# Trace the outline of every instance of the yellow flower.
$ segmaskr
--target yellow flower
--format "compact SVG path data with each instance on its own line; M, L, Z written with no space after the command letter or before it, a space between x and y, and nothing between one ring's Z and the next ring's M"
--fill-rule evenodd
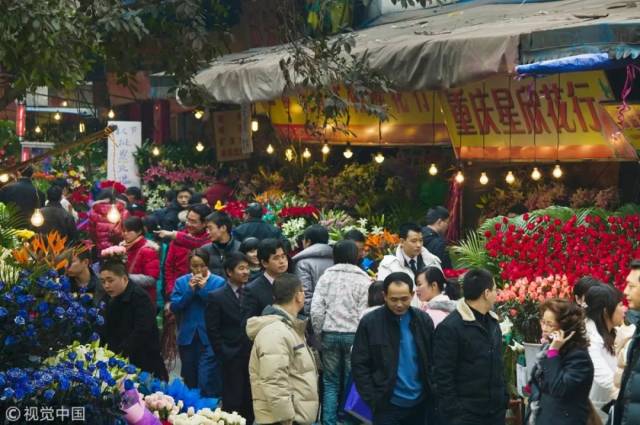
M31 239L35 234L36 233L32 231L27 229L20 229L15 232L16 236L22 239L27 240Z
M74 177L78 174L76 172L75 170L71 170L68 172L69 176Z
M225 207L224 206L219 199L215 204L214 209L217 211L221 210Z

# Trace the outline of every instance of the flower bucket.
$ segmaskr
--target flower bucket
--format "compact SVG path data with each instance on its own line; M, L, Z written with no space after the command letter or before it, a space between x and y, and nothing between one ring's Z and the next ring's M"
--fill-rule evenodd
M526 364L526 369L527 381L530 380L533 367L536 363L536 355L541 351L542 344L538 343L531 343L523 342Z

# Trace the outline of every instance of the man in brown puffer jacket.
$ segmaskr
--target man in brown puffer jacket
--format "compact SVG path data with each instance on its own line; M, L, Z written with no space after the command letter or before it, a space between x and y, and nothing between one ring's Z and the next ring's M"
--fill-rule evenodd
M304 290L299 278L291 274L284 274L275 279L273 286L274 305L266 307L262 316L250 318L247 323L247 334L254 343L250 358L249 369L256 423L261 425L278 423L286 425L299 424L311 424L317 421L319 408L318 375L315 360L305 340L306 321L300 320L296 317L304 305Z

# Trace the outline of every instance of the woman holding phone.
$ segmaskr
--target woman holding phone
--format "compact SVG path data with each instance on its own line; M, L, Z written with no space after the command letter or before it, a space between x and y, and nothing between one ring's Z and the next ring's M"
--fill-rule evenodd
M533 370L530 384L531 390L527 425L580 425L599 423L599 419L589 400L589 396L594 374L594 368L588 351L589 343L586 334L583 309L579 305L563 299L550 299L541 305L541 323L544 344Z
M219 397L221 393L221 373L210 342L207 335L204 314L208 294L224 285L225 279L210 273L208 268L209 260L209 253L199 247L189 254L189 264L191 272L177 279L172 293L170 309L178 318L178 330L177 341L182 365L181 370L181 375L186 385L191 388L199 388L203 396L210 397Z

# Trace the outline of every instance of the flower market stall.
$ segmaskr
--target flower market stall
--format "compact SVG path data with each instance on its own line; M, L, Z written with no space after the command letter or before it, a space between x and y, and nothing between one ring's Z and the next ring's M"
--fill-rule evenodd
M245 424L245 420L235 413L226 413L218 408L218 399L201 398L199 390L188 389L178 378L169 383L161 382L136 368L101 344L96 332L104 322L101 305L94 305L90 294L82 291L78 293L72 292L68 278L60 273L80 248L65 247L65 240L55 233L40 235L19 228L20 223L12 209L0 203L0 330L0 404L12 422L33 423L41 420L62 423L73 420L94 424L216 424L238 425Z

